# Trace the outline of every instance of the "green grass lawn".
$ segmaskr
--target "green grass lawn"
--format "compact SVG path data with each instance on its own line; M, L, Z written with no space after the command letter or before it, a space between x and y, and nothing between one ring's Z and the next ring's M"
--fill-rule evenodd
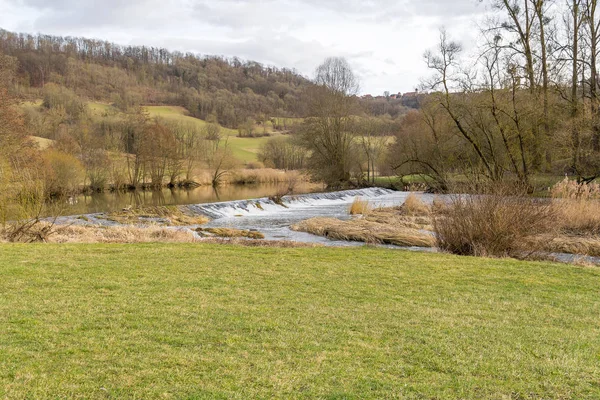
M553 264L467 258L376 249L272 249L191 245L156 244L152 245L0 245L0 398L202 398L451 399L600 398L600 269Z

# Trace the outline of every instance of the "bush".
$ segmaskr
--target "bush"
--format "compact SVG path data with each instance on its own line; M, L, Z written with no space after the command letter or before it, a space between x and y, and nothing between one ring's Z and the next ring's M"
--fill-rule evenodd
M539 241L534 240L535 235L552 233L552 227L555 220L555 213L551 201L529 198L523 193L504 190L499 190L479 195L453 195L447 206L439 209L434 216L434 229L437 236L437 244L440 249L459 255L509 257L525 258L542 250Z
M264 169L265 167L263 163L258 161L251 161L246 164L246 169L251 170L253 170Z
M50 83L45 86L43 90L43 107L49 110L63 108L69 119L73 121L77 120L86 112L87 108L86 103L79 98L74 92L66 88Z
M79 160L72 155L51 149L43 152L43 158L45 166L44 180L46 195L50 197L66 195L72 194L78 191L84 179L85 175L83 166Z

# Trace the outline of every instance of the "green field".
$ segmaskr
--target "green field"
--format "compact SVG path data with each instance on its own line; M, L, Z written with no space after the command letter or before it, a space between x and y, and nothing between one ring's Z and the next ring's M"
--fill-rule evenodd
M447 399L600 399L600 269L555 264L480 259L364 248L352 249L265 249L228 246L155 244L151 245L0 245L0 398L200 398Z
M237 137L238 131L232 129L221 127L222 134L228 137L228 144L232 151L235 158L245 163L248 162L257 161L257 154L263 144L270 139L269 137L259 138L243 138ZM186 110L180 107L168 106L148 106L143 108L152 116L158 116L167 119L190 122L202 127L207 123L202 120L185 115ZM267 131L272 133L272 128L269 128ZM257 127L256 130L259 131L263 128Z
M228 143L235 158L242 163L254 162L258 160L257 154L264 143L270 139L269 137L257 138L243 138L237 137L238 131L233 129L221 127L222 134L228 138ZM207 125L205 121L192 117L186 115L186 110L181 107L171 106L147 106L143 108L150 116L191 123L195 124L201 128ZM109 104L97 102L89 102L88 107L92 114L97 116L101 116L107 113L119 112ZM22 108L35 107L39 108L41 105L41 100L37 101L23 103ZM48 147L51 142L46 139L40 138L33 138L39 143L42 148ZM267 124L267 130L273 137L280 134L273 131L270 121ZM256 126L256 132L262 131L262 127Z

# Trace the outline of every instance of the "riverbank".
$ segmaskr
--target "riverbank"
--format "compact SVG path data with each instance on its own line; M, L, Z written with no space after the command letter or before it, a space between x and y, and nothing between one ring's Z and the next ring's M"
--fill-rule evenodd
M598 398L600 389L597 385L600 323L599 270L555 264L483 259L371 249L274 249L188 244L102 245L0 245L0 321L0 398L106 398L364 398Z

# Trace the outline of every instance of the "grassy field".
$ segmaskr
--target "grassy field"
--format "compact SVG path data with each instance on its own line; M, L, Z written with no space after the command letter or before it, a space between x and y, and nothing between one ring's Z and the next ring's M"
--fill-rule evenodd
M243 138L237 137L238 131L233 129L222 127L221 130L223 135L228 137L228 142L235 158L244 164L249 162L253 162L258 160L257 154L264 143L270 139L269 137L257 138ZM143 108L150 116L185 122L193 123L201 128L207 123L205 121L195 118L186 115L186 111L183 107L169 106L147 106ZM109 104L97 102L89 102L88 107L93 115L101 116L107 113L115 112L115 109ZM42 148L48 147L51 142L46 139L40 138L35 138ZM23 103L23 107L40 107L42 102L40 99L39 101ZM280 135L274 132L271 123L267 122L267 131L273 136ZM257 126L256 131L261 132L263 128Z
M222 134L228 136L228 143L232 150L234 157L244 163L248 162L257 161L257 153L265 142L269 140L269 137L259 138L243 138L237 137L238 133L237 130L221 127ZM186 110L181 107L165 106L148 106L143 108L152 116L159 116L163 118L194 123L203 128L206 123L205 121L185 115ZM272 126L266 130L272 134ZM256 127L256 131L261 131L262 127Z
M490 399L595 399L600 398L600 269L553 264L467 258L376 249L273 249L181 244L146 245L0 245L0 398L309 398L342 399L388 398L425 399L483 398Z

